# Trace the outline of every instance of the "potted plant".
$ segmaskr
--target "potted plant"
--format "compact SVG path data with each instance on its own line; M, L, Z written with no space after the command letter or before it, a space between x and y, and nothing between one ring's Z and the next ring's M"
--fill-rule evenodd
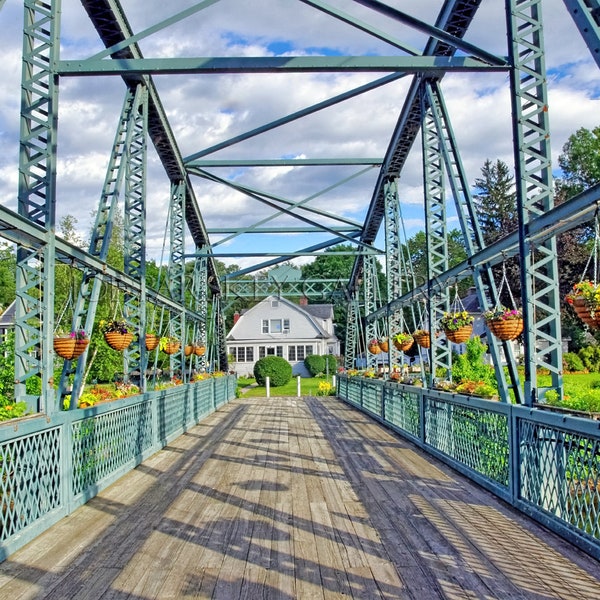
M194 349L194 353L198 356L202 356L205 354L206 350L206 346L200 343L195 343L193 347Z
M596 328L600 327L600 285L588 280L584 280L573 285L572 289L567 295L565 299L568 304L572 306L579 318L590 327Z
M389 342L387 337L383 337L379 342L379 346L382 352L387 353L389 350Z
M180 343L178 339L174 337L170 336L164 336L160 338L159 345L159 349L166 354L170 355L174 354L178 351L180 347Z
M118 351L121 351L127 348L131 343L133 339L133 334L129 331L127 323L122 318L109 321L101 320L99 326L105 340L110 347Z
M520 309L510 309L501 305L493 309L484 312L483 316L490 331L498 338L504 341L513 340L517 338L522 332L524 327L522 312Z
M82 330L74 330L67 334L59 334L54 338L53 343L54 350L61 358L68 360L73 360L78 358L83 354L89 343L88 337L85 331L81 329Z
M414 339L412 335L408 333L401 332L394 335L392 339L395 347L400 351L405 352L409 350L412 346L414 342Z
M454 312L446 312L440 320L439 325L444 332L448 340L455 343L461 343L467 341L472 333L474 317L465 310Z
M414 340L420 347L427 348L431 347L431 338L429 330L422 329L418 329L411 334Z
M379 340L377 339L371 339L368 344L368 349L370 353L374 354L378 354L381 352L381 348L379 344Z

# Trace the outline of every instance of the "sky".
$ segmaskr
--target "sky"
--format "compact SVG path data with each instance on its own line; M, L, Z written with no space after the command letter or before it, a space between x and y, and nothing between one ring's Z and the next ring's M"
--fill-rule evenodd
M144 57L367 55L404 55L400 50L334 19L297 0L220 0L211 6L139 42ZM380 77L383 73L281 73L277 74L230 74L154 76L155 82L183 157ZM87 238L98 203L125 89L120 77L76 77L61 79L59 97L57 217L74 216L82 237ZM211 155L211 159L275 158L384 157L411 78L407 77ZM543 0L543 8L553 166L558 169L557 158L569 136L581 127L592 128L600 124L600 73L561 0ZM513 164L508 75L504 73L457 73L444 76L442 88L469 183L474 182L487 158ZM214 168L210 171L227 179L297 202L316 195L309 205L361 223L372 197L379 169L373 167L352 178L365 167L295 167ZM0 12L0 82L0 204L16 210L23 5L21 0L7 0ZM229 188L192 176L193 187L207 228L248 226L273 216L274 210ZM160 261L164 256L170 186L151 147L148 168L148 257ZM103 49L98 37L78 0L62 0L61 59L86 58ZM240 253L297 251L330 238L328 234L283 234L266 236L247 234L219 244L224 235L211 235L215 252ZM405 227L408 237L424 228L420 143L417 139L398 184ZM507 55L504 1L484 0L465 39L492 53ZM132 29L137 33L197 3L193 0L121 0ZM349 0L332 0L328 3L420 50L427 36ZM442 0L396 0L387 4L432 24L442 5ZM219 259L245 267L267 259L238 256ZM292 224L287 217L278 216L264 224L284 227ZM187 240L186 251L193 252L193 245ZM306 257L295 260L299 264L313 259ZM322 223L335 223L319 216Z

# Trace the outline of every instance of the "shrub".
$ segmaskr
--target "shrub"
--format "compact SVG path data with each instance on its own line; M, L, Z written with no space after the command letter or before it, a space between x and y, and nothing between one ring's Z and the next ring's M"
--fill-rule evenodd
M565 353L563 356L563 367L565 371L572 372L579 372L584 371L585 367L580 357L575 353Z
M304 360L304 365L307 369L312 377L315 377L319 374L324 372L326 367L325 358L324 356L316 355L308 355Z
M584 368L591 372L600 372L600 347L592 346L586 346L579 351L578 355L582 362L583 362Z
M325 370L331 375L336 373L338 366L337 360L335 356L331 354L327 354L329 355L324 355L325 363Z
M270 377L270 383L273 387L282 386L288 383L292 377L292 367L290 363L281 357L273 356L268 356L258 360L255 364L253 373L258 385L263 386L266 384L266 378Z
M480 381L497 388L497 385L494 368L484 363L484 356L488 347L476 336L466 342L466 354L454 355L452 365L452 379L454 383L459 384L463 382L474 381Z

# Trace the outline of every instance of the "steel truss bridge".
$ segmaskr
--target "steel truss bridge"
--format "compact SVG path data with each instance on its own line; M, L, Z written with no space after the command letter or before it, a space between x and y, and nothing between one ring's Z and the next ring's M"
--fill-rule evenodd
M74 302L72 327L91 331L102 286L112 287L123 295L123 316L140 337L124 353L124 373L145 372L149 358L143 342L150 308L166 313L172 334L184 339L190 332L211 349L200 361L201 368L228 370L223 313L229 296L271 293L247 276L298 257L315 257L334 245L351 244L356 259L348 282L304 282L289 293L316 296L340 290L348 309L346 365L362 350L361 337L398 331L405 311L420 307L430 330L450 306L452 284L472 276L482 310L497 306L499 291L491 269L509 257L519 256L524 320L524 377L520 380L511 345L491 337L489 343L504 403L513 393L517 403L530 408L547 391L537 383L538 369L549 371L553 389L562 391L562 355L556 236L593 219L600 197L600 187L594 187L556 207L553 198L548 95L543 33L542 0L506 0L502 4L507 47L499 54L469 41L479 10L489 3L478 0L445 0L432 20L423 20L382 1L360 0L344 3L344 10L321 0L297 0L304 10L377 40L384 52L348 57L341 42L326 52L275 50L271 56L193 56L157 51L153 40L175 26L201 27L204 19L236 3L209 0L167 4L159 18L143 29L132 28L125 3L118 0L80 0L103 49L78 48L73 32L61 27L70 21L59 0L24 0L18 196L13 210L0 206L1 237L17 246L15 381L17 399L26 401L31 411L51 416L60 413L68 381L73 380L72 411L82 387L86 360L65 361L60 382L53 381L53 335L60 307L55 306L55 266L69 263L81 273L81 286ZM486 246L444 94L444 77L457 73L504 76L511 93L510 136L513 142L518 218L514 233ZM55 235L61 200L59 117L78 108L63 104L61 87L111 85L116 79L122 83L117 123L93 209L96 215L87 251ZM354 87L325 98L314 86L314 101L222 141L203 133L213 124L202 122L203 105L174 126L173 81L235 82L243 104L243 84L251 77L290 77L292 90L303 74L362 76ZM391 87L404 95L394 96L393 125L385 135L386 151L380 156L365 156L342 147L335 156L335 139L322 139L324 154L307 158L293 143L274 157L265 156L269 135L291 125L308 123L322 112L343 115L345 103L379 94ZM404 255L403 184L414 156L419 156L428 259L428 280L416 285ZM240 174L253 169L344 173L338 181L312 193L268 187L277 177L264 177L265 189L244 183ZM564 0L564 19L571 18L596 62L600 67L599 6L597 0ZM157 291L146 284L149 239L156 233L155 214L167 215L165 227L168 252L168 290ZM233 193L257 203L256 217L229 210L228 224L209 225L210 202L222 202ZM124 269L115 269L108 261L113 224L119 210L123 220ZM451 222L458 222L468 259L449 269L447 236ZM362 220L337 212L329 194L354 197ZM435 343L429 354L431 369L451 366L451 350ZM164 186L160 212L149 201L157 192L149 173L160 163ZM384 258L387 278L386 303L379 302L376 283L378 258ZM237 272L219 275L216 259L234 258L245 263ZM373 177L368 195L358 197L350 191L365 174ZM417 32L422 44L414 47L394 32ZM256 251L253 237L269 235L268 251ZM41 380L41 394L27 394L27 380ZM203 204L203 186L223 190ZM227 243L242 241L245 249L228 251ZM205 140L204 147L190 149L191 141ZM183 355L173 358L172 367L182 366ZM290 250L289 239L299 240L300 247ZM1 0L0 15L10 5Z

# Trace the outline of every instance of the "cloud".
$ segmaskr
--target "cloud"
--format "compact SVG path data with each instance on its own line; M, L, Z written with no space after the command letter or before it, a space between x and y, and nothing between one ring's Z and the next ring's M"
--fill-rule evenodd
M402 54L399 50L300 2L224 0L139 42L145 57L198 56L251 56L337 54L341 55ZM183 156L188 156L383 76L370 73L274 73L158 76L153 77ZM206 158L357 157L384 157L411 79L407 77L212 154ZM85 236L91 226L91 214L98 204L125 90L119 77L75 77L60 80L59 113L57 213L75 215ZM598 70L561 0L546 0L543 4L546 40L552 151L555 162L567 137L580 128L598 125L600 81ZM442 88L468 179L472 184L487 157L513 164L509 84L505 73L458 73L445 76ZM314 194L311 206L347 219L363 220L371 200L378 170L372 168L353 178L364 166L210 168L211 173L297 203ZM13 208L16 199L20 92L22 5L17 0L8 0L0 12L2 62L0 68L0 201ZM273 214L271 208L235 190L192 176L193 186L207 227L246 227ZM154 150L150 147L148 175L148 252L153 259L161 256L167 227L169 185ZM83 58L102 50L102 44L77 0L62 0L61 58ZM507 55L504 3L483 2L465 39L489 51ZM416 232L423 224L420 142L418 138L398 184L407 231ZM414 47L421 48L427 36L368 8L341 0L330 0L330 4ZM197 3L193 0L122 2L133 31L138 32ZM227 244L228 251L292 251L324 240L323 234L268 237L254 234L237 237ZM388 4L433 24L442 3L438 0L397 0ZM284 213L268 223L289 228L295 222ZM335 222L325 215L302 213L306 218L330 225ZM224 259L247 267L252 258Z

